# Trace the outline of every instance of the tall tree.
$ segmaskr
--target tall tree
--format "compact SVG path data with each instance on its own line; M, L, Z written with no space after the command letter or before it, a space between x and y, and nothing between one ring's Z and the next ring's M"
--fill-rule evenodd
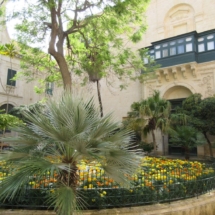
M114 76L120 79L120 88L122 89L126 87L126 82L122 80L130 79L134 80L138 79L141 80L152 72L148 70L156 67L150 63L150 67L144 67L142 59L145 54L146 56L146 50L142 50L139 52L134 53L129 47L123 46L123 42L119 36L122 32L121 25L118 25L119 23L112 24L107 22L109 15L103 15L102 19L94 20L86 27L76 34L70 36L70 47L76 47L75 51L70 51L68 57L67 57L72 65L74 69L73 70L78 76L83 77L83 84L89 79L90 82L96 83L97 89L98 98L100 106L101 116L103 115L103 109L100 88L100 83L99 83L102 78L106 78L106 83L111 85L109 78L110 77ZM133 35L131 39L132 42L135 42L139 41L139 37ZM108 34L106 33L107 29L107 25L109 26L108 30ZM144 74L139 72L144 69ZM145 28L141 31L144 32ZM109 20L112 22L114 20Z
M14 150L1 159L8 159L13 165L12 175L8 177L1 183L0 192L1 194L0 199L10 198L11 199L16 198L17 193L20 197L25 190L23 188L24 184L28 182L29 178L35 175L42 177L45 172L50 171L51 177L57 173L57 186L55 192L49 194L49 204L55 205L55 209L58 215L71 215L77 209L76 204L81 198L77 189L78 181L77 163L83 159L100 163L105 172L115 180L130 185L125 175L131 175L139 165L140 158L137 150L131 149L129 142L132 132L128 130L119 130L119 124L112 121L111 116L107 115L101 118L97 110L91 100L86 101L66 93L60 101L49 101L43 112L37 110L34 114L26 111L25 116L28 120L28 124L15 129L19 135L18 137L8 138L7 140L13 147Z
M210 153L210 156L213 157L213 152L212 143L208 135L215 135L215 97L211 97L203 99L201 97L203 96L200 94L194 94L189 97L183 102L183 109L187 111L187 115L188 114L191 116L189 122L191 125L203 134L208 144L209 149Z
M95 40L98 38L99 28L104 29L104 36L102 43L106 46L113 41L118 41L118 49L123 48L122 39L116 34L123 33L129 39L136 41L140 40L141 36L145 29L145 24L143 21L143 13L149 0L126 0L122 1L116 0L94 0L96 1L80 0L49 0L43 1L39 0L35 2L28 2L21 12L15 12L7 18L19 18L22 23L15 26L18 33L18 39L20 43L30 45L37 43L45 44L45 35L50 35L50 39L48 45L48 52L56 62L62 77L64 88L71 90L72 83L71 74L71 69L69 65L68 60L65 55L65 48L66 44L71 53L75 52L77 48L75 44L71 42L71 38L70 35L79 34L83 39L88 38ZM97 22L98 29L92 26ZM101 36L98 42L101 43Z

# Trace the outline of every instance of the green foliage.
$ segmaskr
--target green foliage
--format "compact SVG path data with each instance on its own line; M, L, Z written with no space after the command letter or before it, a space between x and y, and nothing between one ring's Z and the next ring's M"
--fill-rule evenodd
M117 182L122 182L129 185L130 183L125 176L125 174L131 175L139 165L140 160L138 155L138 151L130 149L130 145L129 141L132 134L131 130L118 130L119 124L112 121L111 115L107 115L100 119L99 113L91 100L85 101L73 95L66 94L58 101L49 101L46 105L44 111L36 110L33 114L29 111L23 113L28 121L27 124L14 129L20 135L17 137L12 137L6 139L13 148L13 151L7 153L2 159L9 160L13 168L12 169L13 174L5 179L1 184L0 193L2 199L8 198L15 199L19 193L21 196L24 191L23 185L27 183L29 179L32 175L37 175L40 179L48 170L50 173L50 177L54 177L55 172L58 175L56 189L56 193L48 195L48 204L55 205L55 209L58 214L70 215L76 208L76 203L80 206L83 202L79 203L80 193L76 189L78 182L77 164L81 159L86 159L90 162L95 161L100 163L105 172Z
M147 136L150 132L151 133L153 138L154 150L156 150L157 144L156 146L156 141L154 131L159 128L162 132L167 133L170 129L170 116L171 106L169 102L164 99L160 98L160 94L158 91L154 91L153 95L147 99L139 102L135 102L131 105L131 109L132 111L128 113L127 124L127 126L131 128L137 132L141 137L142 142L143 140L143 136Z
M19 18L21 24L16 25L17 36L20 46L19 52L22 57L22 71L19 76L24 76L29 81L35 78L46 76L46 80L50 80L54 82L63 80L64 87L71 84L69 80L71 79L70 70L82 77L84 85L86 82L86 75L88 75L90 81L94 81L114 75L121 79L122 77L137 78L144 79L144 75L140 75L140 71L145 69L141 57L126 46L127 41L136 42L140 41L142 36L146 29L146 26L143 14L150 0L139 0L111 1L97 0L90 3L87 1L68 1L64 0L59 2L50 0L48 3L43 1L33 2L28 2L21 12L18 7L12 13L7 15L7 19ZM67 46L67 53L66 58L64 55L65 42ZM48 46L48 54L40 51ZM46 36L50 36L51 38L49 45L47 43ZM39 44L37 48L28 48L32 45L35 45L35 43ZM58 11L58 13L53 13L53 11ZM48 57L50 53L52 58ZM85 12L85 17L82 16Z
M0 45L0 54L3 55L8 56L12 58L16 57L18 54L17 50L14 44L13 43L13 42L9 44Z
M205 136L206 139L209 146L210 152L210 156L213 157L212 143L208 137L208 134L215 135L215 97L210 97L203 99L201 99L201 95L199 94L194 94L189 97L183 102L183 108L190 116L190 118L189 123Z
M194 128L190 126L177 126L174 132L171 133L171 137L170 139L172 143L171 143L172 145L181 146L186 148L191 149L199 145L201 145L205 143L205 139L201 133L199 132Z
M23 122L16 117L9 114L0 114L0 130L4 131L2 132L4 133L7 128L21 125L22 123Z
M185 150L185 158L188 159L189 159L189 150L199 145L201 145L205 143L205 139L202 133L199 132L194 128L190 126L177 126L174 131L175 132L171 132L170 141L171 141L170 145L179 146L183 147Z
M25 116L25 112L27 111L32 113L33 115L36 111L37 112L43 111L45 105L41 102L39 102L29 105L19 105L21 106L14 107L10 110L9 114L14 116L25 122L27 122L27 118Z
M144 152L149 153L153 151L154 147L153 143L140 142L139 145L139 146Z

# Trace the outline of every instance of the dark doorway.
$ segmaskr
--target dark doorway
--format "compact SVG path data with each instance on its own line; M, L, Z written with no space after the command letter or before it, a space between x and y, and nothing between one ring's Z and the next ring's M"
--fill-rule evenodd
M169 151L169 154L172 155L184 156L185 152L185 149L181 147L173 146L169 145L168 147ZM175 108L178 107L182 107L182 105L183 101L187 98L182 98L178 99L173 99L168 101L171 103L172 110L170 111L173 113L175 112ZM190 156L197 156L197 147L196 147L192 149L190 151ZM170 137L168 137L169 140L168 141L170 144Z
M1 109L0 113L6 113L6 109L8 114L10 111L14 106L10 104L6 105L8 104L3 104L5 105L0 106L0 111ZM7 109L8 109L8 110L7 111Z

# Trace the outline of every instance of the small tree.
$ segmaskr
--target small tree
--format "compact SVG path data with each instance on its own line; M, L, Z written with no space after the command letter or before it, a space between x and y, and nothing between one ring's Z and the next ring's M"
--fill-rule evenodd
M0 130L2 131L3 135L5 134L5 130L10 127L16 126L23 123L22 122L21 120L20 120L16 117L9 114L0 114Z
M51 101L47 103L44 111L37 111L33 114L28 111L24 114L29 123L20 127L15 129L19 133L19 137L8 138L7 141L11 142L13 147L13 151L3 159L8 159L13 165L13 174L5 179L1 184L0 191L1 194L0 199L8 198L12 199L26 191L22 186L28 182L29 178L35 175L42 177L45 172L50 171L51 178L57 173L57 187L54 193L48 193L48 201L50 205L54 205L58 215L72 215L77 206L84 205L80 201L81 195L77 189L79 178L77 167L78 162L84 159L91 161L99 162L106 173L112 177L115 181L122 182L126 185L130 184L125 175L129 175L133 173L138 166L140 161L137 150L132 150L129 143L132 133L130 130L119 130L118 123L113 122L109 114L101 118L99 113L93 104L91 100L85 101L69 94L63 96L60 101Z
M153 95L147 99L139 102L134 102L131 106L132 111L128 113L130 114L129 115L128 119L129 121L128 125L134 130L138 132L141 136L141 141L145 140L144 139L144 136L146 136L151 133L154 147L154 151L156 151L157 147L157 143L155 135L155 130L159 129L162 133L163 132L167 133L169 131L170 127L170 116L171 106L169 102L164 99L161 98L160 95L159 91L155 91Z
M5 133L6 129L7 129L14 126L22 125L23 123L20 119L16 117L6 113L7 114L0 114L0 130L2 133L2 137L6 136L5 135ZM2 152L2 148L5 146L7 146L9 145L2 142L0 142L0 147Z
M208 136L208 134L213 135L215 135L215 97L212 97L206 98L202 100L201 98L201 94L194 94L189 97L183 102L183 108L190 116L189 124L191 125L204 135L204 136L207 141L209 148L211 158L212 156L213 158L213 153L212 144Z
M176 146L181 146L185 151L185 159L188 160L189 160L190 156L190 150L198 145L204 144L205 140L202 134L199 132L194 128L190 126L177 126L174 132L171 132L171 137L170 139L172 143L170 144Z

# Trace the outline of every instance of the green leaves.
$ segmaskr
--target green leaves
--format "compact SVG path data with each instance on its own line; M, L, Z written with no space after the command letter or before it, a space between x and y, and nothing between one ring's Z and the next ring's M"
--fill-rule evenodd
M0 54L3 55L7 56L11 58L13 58L18 55L18 53L17 49L13 43L8 44L0 45Z
M201 145L201 144L205 143L205 140L202 134L200 133L194 128L190 126L178 126L177 128L176 126L175 132L172 132L171 137L171 144L174 145L185 147L189 149L191 149L197 146L197 145Z
M126 123L128 128L129 127L131 128L135 131L142 141L144 140L144 136L148 135L150 133L152 134L154 146L154 150L156 150L156 141L154 133L155 130L159 129L163 132L165 133L169 132L171 126L170 123L170 116L171 106L169 102L164 99L161 98L160 95L159 91L154 91L153 95L147 99L139 102L134 102L131 106L131 112L128 113L128 118Z
M10 143L14 150L6 154L4 159L10 161L14 169L12 176L7 177L1 185L0 191L2 200L8 197L15 198L17 194L22 192L23 186L33 174L38 177L42 177L44 173L50 170L52 176L55 171L58 175L58 180L56 190L49 195L49 205L55 205L56 210L59 215L63 214L68 215L77 208L76 204L79 199L76 189L78 184L77 163L83 159L99 162L103 166L106 173L119 182L124 182L126 187L130 183L124 176L124 174L131 175L139 165L140 160L139 151L130 148L130 140L133 134L130 130L123 130L119 129L119 124L112 120L111 115L107 115L101 118L97 109L94 105L92 99L86 101L74 95L72 97L69 93L63 95L59 101L49 101L43 110L35 109L33 113L29 110L22 112L27 122L26 124L14 129L19 135L18 137L5 138ZM79 203L83 206L83 201Z
M0 130L4 131L3 132L7 129L6 128L18 126L22 124L23 122L16 117L9 114L0 114Z
M123 77L135 80L140 76L141 70L144 69L141 57L128 48L127 42L137 42L141 40L142 36L146 29L145 21L142 16L148 4L149 0L111 1L113 0L103 1L97 0L90 3L86 1L68 1L64 0L59 2L54 1L44 2L45 1L30 2L21 10L17 6L17 10L8 15L8 19L18 18L21 22L16 25L17 37L20 46L19 53L22 57L22 71L19 76L23 76L29 81L42 76L54 82L63 81L64 85L72 85L67 80L71 78L69 73L73 71L83 79L82 83L86 83L86 76L91 81L95 82L113 75L120 79ZM28 48L36 44L38 50ZM51 43L46 41L47 36L52 38ZM45 51L45 50L52 55L52 59ZM51 12L58 11L58 15ZM67 52L65 52L65 45L67 46ZM141 81L145 77L141 75ZM65 57L65 53L69 55Z

